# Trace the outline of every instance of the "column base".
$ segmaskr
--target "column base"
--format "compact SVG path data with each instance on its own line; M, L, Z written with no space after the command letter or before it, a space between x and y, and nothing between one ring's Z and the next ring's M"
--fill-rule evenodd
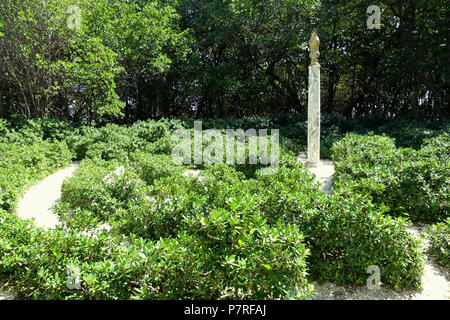
M320 161L316 162L311 162L309 161L305 163L305 166L308 168L316 168L320 166L321 164L321 162Z

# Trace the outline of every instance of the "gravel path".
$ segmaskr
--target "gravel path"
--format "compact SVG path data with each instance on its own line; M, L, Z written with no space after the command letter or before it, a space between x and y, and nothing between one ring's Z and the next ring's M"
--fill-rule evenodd
M79 164L75 161L72 165L53 174L47 177L29 189L19 201L17 209L17 215L23 219L30 219L34 218L36 226L51 229L55 227L59 223L58 216L53 213L53 207L60 202L61 196L61 188L64 180L67 178L72 176Z

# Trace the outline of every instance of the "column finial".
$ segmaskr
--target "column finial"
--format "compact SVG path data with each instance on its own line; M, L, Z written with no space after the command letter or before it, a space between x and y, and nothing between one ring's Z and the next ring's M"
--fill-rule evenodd
M317 31L315 28L312 32L312 33L311 37L309 41L310 55L311 61L311 65L314 65L319 64L318 61L318 59L320 55L319 48L320 44L320 40L318 36Z

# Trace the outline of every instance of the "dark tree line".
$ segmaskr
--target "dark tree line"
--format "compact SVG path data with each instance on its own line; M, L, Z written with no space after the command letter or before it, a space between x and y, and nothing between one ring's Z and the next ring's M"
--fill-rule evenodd
M358 0L337 1L327 0L163 0L159 1L81 0L76 2L67 0L50 0L43 5L39 0L1 0L0 13L0 117L19 113L28 117L49 116L75 120L107 117L114 121L131 122L140 119L174 116L191 116L217 118L306 111L309 56L305 45L313 28L317 28L321 40L322 90L322 111L351 117L373 114L382 114L393 117L414 113L426 116L445 116L449 114L449 10L444 0L408 1L379 0L377 4L381 9L381 28L370 30L366 27L367 9L374 1ZM77 18L67 7L77 4L81 13L81 29L68 28L67 20Z

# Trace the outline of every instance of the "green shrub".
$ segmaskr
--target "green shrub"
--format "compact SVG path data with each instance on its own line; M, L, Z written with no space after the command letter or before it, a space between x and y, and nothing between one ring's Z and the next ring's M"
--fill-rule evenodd
M101 282L101 276L106 270L97 269L95 274L92 270L98 265L106 263L111 260L117 253L119 246L118 240L114 240L100 234L95 238L56 230L47 232L34 227L30 221L22 220L14 215L0 212L0 272L16 283L16 288L20 295L32 299L96 299L106 298L113 299L129 297L128 289L121 287L113 287L122 281L119 277L107 284ZM83 290L70 290L67 285L70 280L70 274L67 269L70 265L81 269Z
M446 222L436 224L426 230L427 231L430 243L429 252L431 255L435 256L438 262L446 268L450 268L450 219L447 219Z
M366 268L376 264L382 269L382 282L396 288L416 288L420 286L420 275L422 271L422 260L418 243L406 230L406 221L399 219L393 219L383 214L385 209L376 207L367 199L354 193L350 187L341 189L336 196L329 197L319 191L311 176L303 169L301 164L286 162L274 176L258 176L258 180L238 180L240 174L226 166L214 166L206 170L212 173L201 173L201 182L193 182L190 188L162 192L165 196L155 203L137 206L130 210L122 212L120 230L146 238L173 237L180 231L188 232L183 225L183 219L191 219L197 215L207 217L216 210L262 213L270 225L275 225L280 219L289 225L296 224L305 237L306 244L311 251L309 267L314 278L342 283L354 283L365 284L367 277ZM244 198L249 199L245 207L235 207L234 199ZM175 180L163 179L156 182L165 186L173 184ZM169 202L163 201L168 197L172 200Z
M128 127L111 124L99 128L91 127L82 127L73 131L65 138L68 144L76 155L76 159L80 160L85 158L92 159L100 159L108 161L115 160L126 161L130 153L138 151L155 154L171 154L173 146L167 123L162 122L138 122L131 127Z
M63 225L65 230L74 231L78 230L83 231L91 231L101 225L103 221L97 216L94 212L79 208L72 208L70 204L66 203L60 203L55 206L54 211L59 217Z
M350 190L339 190L325 202L325 207L320 212L316 211L310 217L306 217L303 223L299 223L305 234L310 236L312 240L309 247L313 253L310 258L311 272L321 281L331 281L339 283L356 283L362 285L366 283L367 275L366 270L370 265L380 266L382 283L392 286L396 289L401 288L416 289L420 287L420 280L423 270L423 262L419 242L412 237L406 230L407 224L405 220L391 218L383 214L384 210L374 205L363 196L356 195ZM310 228L308 233L305 228Z
M350 135L338 142L342 134L350 130L366 130L364 121L348 121L340 117L324 116L322 153L329 154L331 144L337 170L335 194L329 197L319 190L312 177L295 157L307 132L305 118L301 115L275 117L256 117L237 120L229 119L205 122L203 128L280 128L282 141L280 167L273 175L263 175L259 165L202 165L199 175L185 176L184 171L195 166L184 167L172 164L170 157L173 144L170 131L183 126L191 129L194 124L187 120L140 121L130 127L108 125L99 128L70 126L48 119L29 121L0 122L0 130L4 135L0 143L0 274L11 279L25 298L44 299L272 299L309 298L310 288L306 280L306 266L314 280L366 284L368 266L380 266L383 284L396 288L418 288L423 267L418 241L406 231L407 222L402 218L395 219L384 214L401 215L406 212L417 219L441 219L448 215L448 134L430 139L419 139L421 129L414 133L423 148L419 150L397 148L391 138ZM10 214L18 196L28 185L70 162L71 156L83 160L74 177L63 183L62 203L55 208L65 224L54 231L45 231ZM448 223L435 228L431 242L442 253L448 252ZM68 266L80 268L81 290L71 290L67 288ZM113 229L109 232L89 232L107 221ZM422 137L433 137L440 129L436 128Z
M147 242L134 238L126 245L123 238L110 238L103 234L92 237L57 230L49 232L33 227L31 222L22 220L10 214L0 212L0 273L5 274L16 283L21 295L34 299L271 299L306 298L310 291L305 278L307 251L302 243L302 237L295 228L280 224L270 228L263 219L253 215L244 215L237 213L218 212L205 219L201 218L186 220L191 235L182 232L176 239ZM77 290L70 290L66 284L71 281L70 267L79 269L81 288Z
M153 154L170 155L172 154L172 151L175 146L172 140L171 136L166 136L154 142L144 146L143 151Z
M74 149L76 154L76 158L80 160L85 158L92 159L99 159L108 161L115 160L123 161L127 160L128 153L143 147L145 140L140 139L126 127L120 126L113 124L108 124L105 126L100 128L88 127L83 127L78 136L73 135L68 138L69 143Z
M226 202L231 197L240 193L239 186L244 187L243 174L226 165L213 165L208 167L197 176L172 175L155 180L153 185L149 188L147 197L135 202L126 209L118 210L114 213L113 230L119 233L128 234L134 234L144 238L156 240L160 238L174 237L182 228L182 222L184 218L193 216L199 213L207 213L217 208L229 207Z
M0 159L0 208L9 211L13 209L20 194L32 183L52 172L69 164L71 155L65 143L57 142L53 143L45 141L41 141L33 144L4 143L0 143L0 154L2 155Z
M102 180L119 165L116 163L88 161L83 161L73 177L64 181L62 188L61 202L70 204L72 208L78 208L93 211L97 216L105 218L109 212L120 205L110 196L105 187L105 182Z
M408 147L417 150L421 148L426 140L433 138L448 130L448 121L425 121L417 119L396 119L398 120L385 121L379 126L376 128L376 132L380 134L384 133L395 139L396 146L401 147Z
M66 138L67 143L73 151L75 155L75 160L81 160L85 158L90 144L94 143L96 135L98 137L98 129L91 127L81 127L78 132L68 135Z
M0 139L13 143L28 144L39 142L43 140L50 142L64 141L67 136L71 135L78 130L77 126L65 121L48 118L25 119L18 117L14 117L8 121L4 120L5 126L3 130L0 124Z
M132 167L136 170L140 178L145 181L148 185L152 185L154 181L158 179L175 175L180 175L182 172L182 168L179 166L173 164L170 156L164 155L158 155L146 153L138 152L140 153L132 153L130 156L130 163Z
M140 299L177 299L181 298L200 299L272 299L307 298L311 288L306 282L306 259L308 252L302 242L303 238L296 227L279 222L271 226L266 220L251 207L251 197L245 196L229 199L230 210L223 209L191 211L190 216L182 218L180 222L181 226L176 238L160 240L156 245L165 250L161 263L153 267L159 271L155 277L146 276L144 285L138 290ZM160 287L165 289L164 295L157 291Z
M227 165L215 165L208 167L197 176L170 175L156 180L149 190L149 195L142 201L136 202L126 210L117 211L114 217L113 230L125 234L134 234L149 239L157 240L161 238L174 237L182 228L182 222L184 218L193 216L201 212L206 214L210 211L223 206L225 202L225 197L231 196L230 185L238 183L245 176Z
M163 178L156 181L154 186L148 191L150 195L139 201L132 203L127 209L117 210L114 214L114 221L112 221L113 232L129 235L133 234L148 239L156 240L162 238L175 237L181 228L181 223L184 217L188 217L200 210L205 210L205 197L192 190L198 188L198 184L194 178L178 177Z
M336 173L335 177L337 182L356 181L358 185L355 191L370 195L375 203L389 207L388 213L394 216L406 216L415 221L443 221L449 216L450 209L448 187L450 183L450 141L448 133L427 142L423 149L416 151L412 149L396 148L394 140L387 137L373 136L362 136L351 134L333 145L333 160L335 161Z
M73 177L63 182L61 202L69 203L71 207L91 211L102 221L106 220L117 211L122 208L127 208L132 204L138 201L142 201L146 196L148 189L144 182L139 178L131 167L127 166L121 166L116 162L110 162L93 160L88 161L83 161L79 168Z
M319 190L312 177L295 158L284 156L279 169L274 175L262 175L258 173L255 179L245 180L243 174L226 165L207 166L197 177L184 177L180 175L173 175L154 180L154 184L148 190L148 196L132 197L128 196L124 198L130 199L125 206L119 194L114 195L109 190L103 205L108 208L114 234L133 235L152 240L163 238L175 238L183 232L193 236L183 221L194 219L198 216L208 217L213 212L220 211L256 214L264 217L270 226L275 225L281 220L288 225L295 224L304 235L307 246L311 251L309 267L314 278L342 283L365 283L367 266L378 265L382 270L382 279L385 284L394 287L411 288L418 287L422 268L420 251L418 244L406 231L407 224L402 220L395 220L382 214L385 209L372 204L369 199L354 193L356 185L338 187L336 195L328 197ZM246 206L236 207L235 199L246 199ZM91 204L97 202L91 198L87 198L88 209L93 210ZM92 169L94 174L101 170ZM77 191L77 196L85 193Z
M253 211L248 202L252 200L244 197L231 199L229 205L235 209L231 211L223 209L213 210L206 216L201 214L183 221L187 224L186 231L180 240L191 248L193 255L190 259L203 261L202 273L196 272L202 281L194 281L195 292L202 292L201 298L252 299L284 299L297 297L304 298L308 296L310 288L306 281L306 260L308 252L303 243L303 237L295 225L287 225L279 222L270 226L261 215ZM214 276L204 278L202 274L210 274Z
M338 283L349 283L366 284L367 276L366 271L369 266L376 265L381 268L382 283L397 288L416 288L420 286L420 276L423 269L422 257L418 242L406 231L407 223L401 219L394 219L383 214L386 209L373 204L370 200L354 191L351 185L336 185L334 196L328 196L318 190L310 176L301 169L295 168L281 168L276 175L259 178L265 185L257 187L266 192L261 192L259 201L255 199L270 222L280 219L290 224L296 224L305 236L305 242L311 253L308 260L308 264L312 277L320 281L330 281Z
M0 117L0 143L4 138L5 140L5 135L7 135L8 134L10 130L9 128L9 124L5 119L1 119Z
M89 142L86 153L86 157L92 159L96 158L108 161L115 160L123 161L127 159L128 153L134 151L138 146L136 145L140 142L136 137L129 134L127 128L111 124L109 124L104 127L100 128L94 136L94 141Z

